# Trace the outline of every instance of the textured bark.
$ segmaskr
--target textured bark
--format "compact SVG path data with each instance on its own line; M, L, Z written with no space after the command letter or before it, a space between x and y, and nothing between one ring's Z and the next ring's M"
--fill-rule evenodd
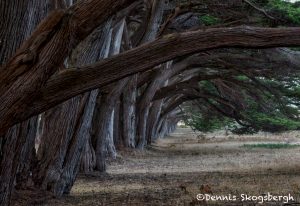
M136 136L137 146L139 149L143 149L146 143L146 137L147 119L148 117L151 100L149 99L152 99L151 92L156 89L151 89L156 86L157 81L153 81L148 87L144 94L140 99L140 100L137 105L137 125ZM156 37L159 30L160 25L161 25L164 12L165 2L166 1L160 1L154 0L153 3L151 12L149 22L147 22L147 28L145 32L145 34L142 40L142 43L146 43L149 42L154 41Z
M161 138L165 137L167 135L168 127L168 119L167 117L162 119L162 124L160 126L158 134L158 137Z
M97 106L97 98L96 95L92 101L94 102L93 107L93 112L88 126L89 132L85 134L86 142L85 140L85 145L81 160L81 170L82 170L86 173L93 171L96 165L96 157L95 150L92 143L92 135L93 121L95 114L99 113L100 112L96 110ZM107 58L109 55L111 47L112 35L111 22L108 22L106 26L102 36L105 38L100 41L100 45L103 44L102 48L100 52L100 58ZM100 94L99 92L98 99L102 96ZM92 49L97 51L97 48ZM98 88L96 91L98 92Z
M163 106L160 113L160 116L158 117L158 121L156 125L155 132L155 136L154 134L155 139L159 138L164 137L164 133L166 128L164 128L167 120L168 119L168 115L174 111L178 106L184 102L190 100L194 100L192 99L194 98L183 95L176 95L170 98L166 98L164 102ZM164 130L164 132L161 131Z
M123 131L122 127L123 127L122 123L122 119L121 112L122 112L120 108L121 104L121 95L120 98L116 101L114 109L113 129L113 138L114 144L116 148L117 149L121 148L123 144L123 139L122 134L121 132Z
M154 136L156 135L155 132L157 126L158 128L158 123L164 101L165 100L158 100L154 102L153 102L150 109L149 116L147 122L147 143L150 144L151 144L153 139L154 141L156 137Z
M113 157L111 158L115 159L117 154L114 140L114 136L115 130L114 132L115 124L114 126L115 113L115 109L116 103L114 103L114 108L110 116L107 133L106 140L107 141L106 144L107 157Z
M155 0L153 0L152 6L151 8L150 19L146 22L147 26L145 33L141 42L142 44L145 43L149 42L154 41L157 36L160 26L161 25L165 7L167 1Z
M124 87L123 98L123 102L122 100L123 106L123 114L121 114L123 117L123 128L122 133L124 141L124 146L129 148L133 148L135 147L136 121L136 107L137 87L137 77L135 74L129 81L125 88Z
M104 94L101 96L100 111L101 112L96 126L96 169L101 172L104 172L106 169L106 162L105 162L108 152L111 155L116 155L114 146L113 137L111 130L113 130L113 119L115 103L120 96L122 91L128 80L129 79L125 79L120 81L113 87L112 91L108 94Z
M264 28L242 27L236 27L234 28L226 28L212 29L190 32L179 34L168 35L153 42L136 48L121 54L112 57L89 66L78 69L74 69L54 75L47 83L41 92L37 89L38 97L30 100L32 104L19 106L20 108L27 107L26 113L21 113L15 110L14 114L24 120L34 114L39 113L69 98L85 91L104 86L123 78L133 74L151 69L156 65L162 63L180 56L212 49L216 48L227 47L260 48L291 46L300 46L299 28ZM0 120L0 132L9 121L5 121ZM18 122L18 118L14 120Z
M146 140L147 122L150 108L150 104L157 90L164 85L166 79L165 76L168 76L168 70L170 70L171 63L166 63L168 64L162 65L162 68L157 71L156 75L153 80L148 86L141 97L140 98L138 104L138 109L137 113L138 117L137 132L138 148L141 149L145 146L146 142Z
M57 196L69 193L77 175L81 156L83 148L86 142L86 136L88 135L92 118L93 111L95 106L95 101L94 101L98 94L98 90L96 90L89 93L84 94L83 97L76 97L62 105L59 105L57 109L46 112L45 119L45 126L42 137L41 144L38 151L39 163L38 171L36 179L38 184L42 186L42 188L53 192Z
M172 110L172 111L161 117L160 123L159 124L157 137L160 138L162 138L169 135L169 134L173 132L176 128L177 119L173 117L177 114L178 111L174 110Z
M18 168L16 179L17 188L27 188L28 186L32 186L32 172L37 162L36 155L35 142L37 134L38 124L38 118L39 117L35 116L28 121L28 125L27 128L23 128L23 129L27 129L26 140L21 152L19 165Z
M11 194L13 188L16 175L18 170L19 174L17 181L20 185L21 182L27 181L28 174L31 164L34 146L34 142L36 134L36 118L32 118L32 119L16 125L14 127L10 128L5 137L3 138L4 142L4 146L2 149L2 154L0 170L0 183L0 201L1 205L8 205L10 200Z
M71 174L67 177L63 177L64 171L68 166L67 164L65 168L64 162L71 163L67 162L68 150L72 148L72 146L76 144L76 137L74 133L80 128L78 124L83 115L85 105L85 101L80 101L80 97L76 97L68 101L45 113L45 123L38 152L38 158L39 162L38 169L35 179L36 183L42 187L43 189L51 191L55 195L59 196L68 191L67 190L65 183ZM84 95L83 100L88 99L87 95Z
M117 156L116 155L116 151L114 143L113 131L114 113L114 108L117 102L120 98L120 96L124 87L128 83L128 78L118 81L115 85L111 85L111 90L109 94L104 94L101 96L100 111L99 122L97 126L96 133L96 169L101 172L104 172L106 169L105 160L108 154L113 157ZM110 54L113 55L120 53L122 40L125 24L125 19L122 19L115 27L113 30L112 45L111 43Z
M86 141L81 160L81 163L80 170L84 172L84 173L88 173L93 171L96 165L96 158L95 151L92 144L91 139L92 138L88 138L88 140Z
M32 168L32 164L34 160L35 154L34 144L36 135L37 123L37 117L33 117L29 120L27 120L10 128L6 134L0 139L0 205L10 205L10 199L14 185L15 177L18 188L28 186L28 181ZM0 64L4 65L20 45L32 32L36 26L47 13L51 4L47 4L47 0L39 1L32 0L28 1L13 0L8 2L0 1L0 8ZM4 71L5 68L1 68L0 70Z
M77 176L78 171L83 148L87 141L87 138L89 135L90 128L94 109L95 107L95 101L98 94L98 90L94 90L89 94L89 98L85 107L84 113L82 118L80 128L76 133L76 140L70 146L69 144L68 153L64 163L65 167L63 172L62 177L59 181L59 182L61 186L59 187L65 187L64 192L65 193L69 194L70 191L74 183Z
M138 74L135 74L128 79L128 82L124 88L123 92L120 98L118 108L118 115L115 115L115 119L114 138L117 146L119 150L124 147L135 147L135 111L136 107L137 85L137 80ZM125 23L123 35L124 47L125 50L129 50L132 49L132 43L130 37L128 25L129 24Z
M52 75L57 71L71 51L78 43L86 37L98 26L107 20L113 14L134 1L130 0L115 1L113 0L94 0L90 1L80 1L75 5L66 10L58 10L49 15L38 27L28 40L24 43L15 55L8 62L6 66L0 68L0 91L1 107L0 111L1 121L6 129L1 130L2 135L8 127L22 120L17 117L16 112L25 113L27 109L23 106L33 100L36 96L36 91L40 90L48 79Z
M26 1L16 0L12 0L8 3L3 1L0 2L0 30L2 31L0 34L0 65L6 63L13 55L20 46L23 41L31 34L36 25L40 22L42 18L46 16L49 10L51 10L52 4L46 0L36 1L38 0L30 0Z
M83 150L89 155L93 155L93 151L87 151L90 141L90 130L97 96L99 92L98 89L83 95L75 97L51 110L46 112L45 125L39 150L39 165L37 177L37 182L42 188L53 192L55 196L60 196L65 193L69 193L77 175ZM84 64L93 62L100 58L107 57L109 46L105 41L110 40L110 21L103 28L101 27L93 32L84 42L82 42L74 52L69 62L69 64L83 65ZM90 166L82 166L88 168Z

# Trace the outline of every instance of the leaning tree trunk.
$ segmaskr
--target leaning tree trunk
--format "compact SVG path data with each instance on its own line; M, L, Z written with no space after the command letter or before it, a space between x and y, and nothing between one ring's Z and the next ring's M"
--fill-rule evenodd
M16 183L21 187L26 186L32 167L32 162L35 156L35 151L34 144L36 135L37 123L37 117L32 117L32 118L16 125L10 128L4 136L0 138L0 205L9 205L11 195L14 185L15 179L17 175ZM52 5L51 3L47 3L47 0L36 1L32 0L29 1L15 0L9 1L0 1L0 11L1 15L0 20L0 65L4 65L8 60L16 51L16 50L21 44L32 32L44 16L46 16Z
M146 142L147 122L150 109L152 100L155 95L156 91L160 88L165 84L166 78L170 72L171 68L170 69L171 63L169 62L160 66L162 67L157 71L155 76L139 99L137 110L138 121L137 128L138 148L141 149L145 146Z
M53 192L53 194L58 196L65 192L65 187L61 185L61 179L65 168L64 163L68 154L67 153L69 147L76 142L75 132L79 127L79 123L82 117L85 105L85 101L82 101L87 99L87 94L82 97L75 97L68 101L45 113L44 122L45 120L43 131L41 138L41 143L38 150L38 160L39 162L36 174L35 175L35 180L36 184L41 186L43 190L44 189Z
M109 19L111 15L134 2L133 0L114 1L112 0L92 0L90 1L80 1L68 9L59 9L52 12L37 28L30 37L26 40L7 64L0 68L0 88L1 104L0 135L3 135L9 127L44 111L39 111L28 116L29 111L23 107L37 108L34 106L28 106L33 103L33 99L38 98L37 92L45 85L49 78L58 72L65 60L77 45L82 41L98 27ZM14 9L7 10L7 2L0 7L4 8L4 14L11 10L14 14ZM16 113L21 114L24 118L17 117ZM13 15L11 19L16 19Z
M96 156L95 152L91 139L91 134L90 132L89 136L86 141L85 145L83 149L83 153L80 162L80 171L84 172L86 174L90 172L94 171L94 169L96 165Z
M156 101L152 103L150 110L149 116L147 122L147 143L150 144L151 144L152 140L155 139L155 129L158 125L159 117L161 113L162 107L164 101L163 99L161 100L156 100Z
M114 111L113 128L113 139L116 149L118 150L122 148L124 144L123 141L123 137L122 130L123 132L122 126L123 128L122 122L123 122L121 114L122 114L121 105L121 95L116 102L115 105Z
M115 150L113 139L113 120L115 103L120 96L123 88L126 84L128 82L128 78L125 79L120 81L114 86L109 94L103 94L101 97L100 109L99 119L97 119L96 128L96 134L95 138L96 146L96 170L102 172L106 171L106 162L105 162L108 151L114 156L116 155Z
M137 123L136 128L137 126L136 133L137 147L142 150L146 143L146 131L147 125L146 125L148 117L151 100L152 98L150 93L148 96L143 96L142 95L140 103L138 103L137 108ZM164 12L166 2L164 1L158 1L154 0L153 3L150 17L145 34L141 42L144 43L154 41L159 31L159 28L161 24ZM145 91L146 95L147 95L148 91L147 90Z
M99 90L95 90L73 98L51 110L46 112L45 117L45 123L38 153L39 164L37 170L36 179L36 183L44 189L51 191L54 195L58 196L69 193L79 170L83 149L88 147L88 142L90 141L89 134L92 122L94 110L96 104L96 100ZM104 27L100 27L83 42L78 47L73 53L69 63L73 65L81 65L93 62L103 57L107 57L109 46L109 44L105 42L110 42L110 24L110 20Z
M38 126L38 116L36 116L25 122L27 122L27 127L23 127L22 129L26 131L27 131L25 144L24 145L20 156L20 160L17 172L16 179L17 188L20 188L25 189L29 186L33 186L32 183L32 172L37 162L36 155L35 143L37 134Z
M124 118L122 118L123 122L122 132L123 138L123 143L124 147L133 148L135 147L136 121L136 116L135 118L136 112L136 107L137 87L137 75L134 75L129 81L125 88L124 89L122 101L123 109L122 107L123 114L119 114Z
M162 138L168 135L169 128L167 127L169 126L168 117L166 116L162 121L162 123L159 129L159 132L158 137L161 138Z
M0 177L0 201L1 205L8 205L10 200L11 194L13 188L16 175L18 170L19 170L17 182L19 185L28 180L27 179L29 174L28 172L30 168L33 155L34 144L36 133L36 118L32 118L31 120L24 122L13 127L9 129L4 138L4 145L2 149L2 155L0 171L1 176Z
M114 114L115 116L114 109L116 103L120 98L120 96L124 87L128 81L128 77L119 81L114 85L110 85L111 91L107 94L102 94L101 99L100 107L100 111L98 123L94 124L97 126L95 140L96 144L95 148L96 152L96 169L101 172L103 172L106 170L106 166L105 159L108 152L112 157L116 157L116 151L114 143L113 130ZM113 55L120 53L122 40L125 26L125 19L122 19L115 27L113 30L113 34L112 43L111 47L110 54Z
M93 132L95 119L98 119L99 107L101 99L101 95L99 92L98 96L92 101L95 101L92 118L90 123L89 126L89 131L86 135L86 139L84 148L80 162L81 162L80 165L81 171L86 172L84 173L92 172L96 166L96 156L95 151L92 140L93 140L95 135L95 131L94 130ZM100 57L105 58L107 58L110 54L111 45L112 37L112 30L111 25L112 23L110 19L110 23L107 25L106 30L106 37L103 43L103 45L102 49L100 53Z

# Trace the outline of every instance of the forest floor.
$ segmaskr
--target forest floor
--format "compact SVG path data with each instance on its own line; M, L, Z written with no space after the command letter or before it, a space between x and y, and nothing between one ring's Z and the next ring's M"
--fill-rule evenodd
M194 133L189 129L179 129L169 137L162 139L143 151L133 151L121 152L116 160L109 162L107 174L100 174L80 175L77 180L69 196L58 199L50 199L35 205L62 206L81 205L85 206L104 205L130 205L134 206L153 205L232 205L300 205L299 203L284 204L283 201L260 204L254 201L243 202L241 194L257 196L263 196L269 193L273 195L292 195L296 202L300 202L300 147L296 146L286 147L278 149L245 147L245 144L282 143L293 145L300 144L300 134L295 133L276 135L266 135L242 136L218 134L210 134L203 138ZM237 201L197 201L196 196L201 193L211 193L215 195L237 195Z

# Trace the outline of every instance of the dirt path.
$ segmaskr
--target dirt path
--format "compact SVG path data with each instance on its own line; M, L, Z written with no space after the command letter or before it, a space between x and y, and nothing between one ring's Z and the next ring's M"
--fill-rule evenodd
M300 147L281 149L246 148L242 145L260 142L287 142L297 144L300 139L292 135L286 137L278 136L233 136L211 135L204 140L199 138L188 129L180 129L179 131L166 139L160 140L143 152L130 151L121 153L115 161L111 162L106 175L93 174L86 176L80 175L69 197L51 200L45 205L86 205L138 205L207 205L284 205L280 203L256 204L252 202L242 204L237 201L201 202L196 200L196 194L212 192L215 195L226 195L230 194L240 196L240 194L263 195L269 192L274 195L285 195L290 194L299 201L300 197Z

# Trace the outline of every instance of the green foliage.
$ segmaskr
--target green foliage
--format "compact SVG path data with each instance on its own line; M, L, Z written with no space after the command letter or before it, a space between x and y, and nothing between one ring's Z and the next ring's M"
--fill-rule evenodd
M249 78L243 75L238 75L240 76L236 76L236 79L241 81L245 81L249 80Z
M296 130L300 129L300 122L289 118L282 115L278 114L278 116L264 113L258 113L256 112L251 115L252 120L256 122L258 127L262 130L267 130L272 132L276 132L292 130Z
M280 13L282 17L285 17L290 21L295 24L300 24L300 8L298 5L298 4L288 2L281 0L269 0L267 6L269 8L276 12Z
M239 121L230 116L224 118L224 114L215 111L210 107L201 106L198 112L196 112L191 109L187 112L191 115L186 124L199 131L208 132L225 128L236 134L253 134L259 131L276 132L280 132L292 130L300 130L300 103L300 97L299 78L290 77L285 79L285 81L276 81L275 79L257 78L256 81L268 88L276 89L276 95L265 89L262 93L261 89L256 91L254 97L252 92L249 93L245 88L239 88L238 98L242 103L242 108L239 112L240 117ZM224 106L213 99L214 96L220 96L220 92L216 87L212 81L201 81L199 85L202 91L211 94L212 98L206 101L212 103L219 108L224 108ZM241 75L234 77L237 81L246 83L245 85L253 83L252 80L245 76ZM222 94L221 96L226 99L226 94ZM201 105L205 105L204 101Z
M223 128L227 126L232 124L233 122L231 119L226 117L214 115L210 116L205 116L200 114L198 115L191 115L191 118L187 119L185 123L192 128L198 131L205 132L211 132L222 129Z
M210 26L215 25L220 23L220 19L211 15L207 14L199 17L200 22L206 26Z
M243 147L250 148L258 148L275 149L281 149L292 148L299 147L300 145L293 145L285 143L263 143L259 144L244 144Z
M242 135L243 134L254 134L258 132L258 129L257 128L249 127L239 125L235 124L237 125L233 125L230 129L230 131L234 134Z
M295 97L300 98L300 87L298 86L296 86L286 91L287 96L291 97Z
M294 108L290 106L285 104L283 105L275 100L269 99L265 96L265 101L269 103L263 107L257 102L253 100L248 99L248 105L247 109L242 113L247 117L250 122L255 123L255 128L258 130L273 132L278 132L292 130L296 130L300 129L300 123L299 119L291 117L293 116L297 117L299 112L298 113L298 108Z

